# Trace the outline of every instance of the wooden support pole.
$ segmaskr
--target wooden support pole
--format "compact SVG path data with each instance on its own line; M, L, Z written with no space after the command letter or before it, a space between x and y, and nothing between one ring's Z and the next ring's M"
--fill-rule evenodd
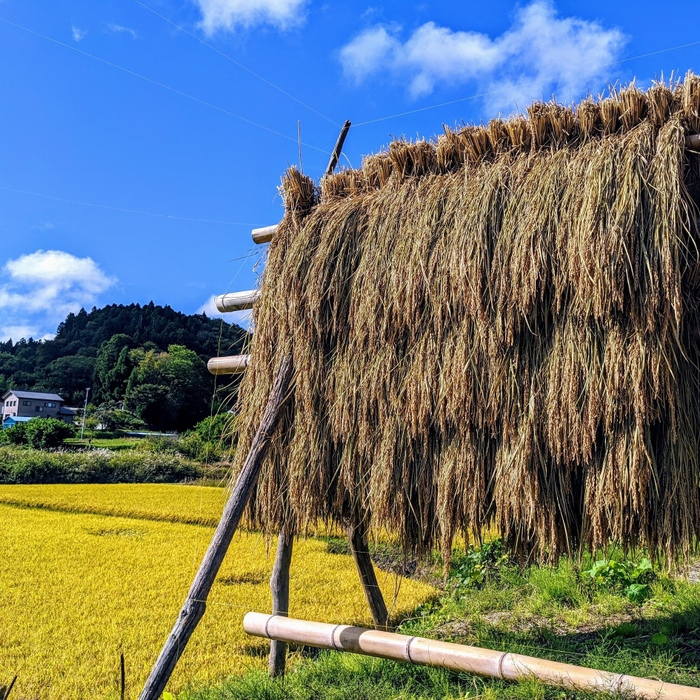
M351 125L350 121L346 120L342 127L334 148L332 152L325 172L324 177L333 173L340 157L342 149ZM252 238L254 243L261 244L270 242L276 233L279 226L279 224L252 229Z
M287 354L281 362L263 417L241 471L210 544L174 626L149 676L139 700L159 700L176 664L186 647L188 640L205 612L207 598L258 477L270 443L270 438L276 427L281 413L281 408L287 396L293 369L292 356Z
M270 588L272 595L272 615L288 616L289 606L289 576L293 545L293 535L287 535L283 527L279 535L275 561L270 582ZM287 642L272 639L270 645L269 670L270 676L274 678L284 674L286 665Z
M248 290L246 291L226 293L215 298L215 303L217 310L223 313L251 309L260 297L260 290Z
M208 361L207 366L208 371L214 375L225 375L238 374L244 372L248 365L250 360L250 355L240 355L238 356L227 356L212 358Z
M387 609L376 576L369 552L366 530L363 524L349 526L347 531L351 550L360 578L375 627L384 630L388 629L389 622Z
M346 120L342 127L335 146L332 152L325 172L324 177L333 173L340 157L344 143L351 125L350 120Z

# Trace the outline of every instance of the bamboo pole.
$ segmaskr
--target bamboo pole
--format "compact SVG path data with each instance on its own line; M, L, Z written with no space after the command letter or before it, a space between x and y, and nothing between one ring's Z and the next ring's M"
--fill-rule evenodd
M207 366L208 371L214 375L225 375L236 374L244 372L250 361L250 355L240 355L236 356L227 356L212 358L208 361Z
M279 534L276 557L270 582L270 587L272 595L272 615L278 615L287 616L289 608L289 576L293 545L293 535L286 533L284 527ZM287 646L286 642L277 640L270 640L269 672L271 677L276 677L284 674L286 665L286 658Z
M223 313L251 309L260 297L260 290L248 290L246 291L227 293L216 297L215 302L216 308Z
M351 626L328 624L249 612L243 622L245 631L252 635L332 650L356 653L494 678L516 681L534 677L546 683L572 688L617 693L628 693L640 698L651 700L700 700L700 689L588 668L516 654Z
M387 610L371 559L368 549L366 530L362 524L355 526L350 526L347 531L351 550L360 578L365 596L368 604L375 627L379 629L388 629L389 622Z
M256 228L252 230L252 238L254 243L261 244L270 242L274 236L280 224L276 224L266 227Z
M139 700L159 700L176 664L183 652L191 635L205 612L207 598L258 477L269 446L270 438L278 423L282 406L286 398L293 370L291 354L283 358L277 373L264 414L240 473L213 537L173 628L149 676Z

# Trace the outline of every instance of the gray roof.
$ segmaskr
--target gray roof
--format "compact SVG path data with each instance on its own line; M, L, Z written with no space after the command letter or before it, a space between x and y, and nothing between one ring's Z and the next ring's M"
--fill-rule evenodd
M9 390L2 396L3 400L12 394L21 399L30 399L62 402L64 401L59 395L51 393L46 393L23 391L13 390Z
M77 415L78 412L77 409L65 406L61 406L59 410L59 414L62 415Z

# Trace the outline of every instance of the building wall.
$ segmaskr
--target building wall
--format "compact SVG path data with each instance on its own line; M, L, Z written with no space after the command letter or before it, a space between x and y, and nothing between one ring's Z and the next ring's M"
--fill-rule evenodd
M10 394L4 402L2 413L3 421L7 416L30 417L58 418L59 410L62 402L52 401L38 400L34 398L28 399L17 398L14 394Z

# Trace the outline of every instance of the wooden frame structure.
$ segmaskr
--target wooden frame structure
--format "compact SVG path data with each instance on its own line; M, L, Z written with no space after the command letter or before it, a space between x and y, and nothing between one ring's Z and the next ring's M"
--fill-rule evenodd
M139 700L158 700L191 635L206 609L206 600L256 482L292 378L292 356L284 356L262 420L225 510L176 622L150 674ZM321 623L290 620L292 632L271 633L268 628L271 623L287 617L289 608L289 575L293 546L293 535L282 530L279 535L275 561L270 586L272 597L272 617L250 612L246 620L265 617L263 634L251 621L250 633L269 637L271 641L269 670L272 677L285 673L287 641L300 641L321 647L370 654L387 658L399 658L359 646L360 636L367 636L371 631L339 625L322 625L331 629L332 645L295 637L297 623L320 627ZM347 533L352 553L377 633L397 637L389 633L389 617L369 554L366 524L360 521L347 523ZM261 297L258 289L219 295L215 300L218 311L225 312L252 309ZM231 375L244 372L250 361L250 355L211 358L207 367L213 375ZM345 121L324 175L332 174L337 164L351 123ZM252 238L257 245L271 242L280 224L270 226L253 229ZM355 647L344 649L335 638L335 631L342 627L354 631ZM500 654L498 677L504 678L505 658L512 655L480 649L481 655ZM686 148L700 151L700 133L686 137ZM666 684L661 696L643 695L643 697L687 697L683 695L666 694L671 684ZM442 643L413 638L428 648ZM632 679L647 690L643 683L657 683L643 679ZM582 672L600 672L569 666ZM661 683L652 688L658 693ZM521 671L512 671L518 678ZM529 660L542 664L544 660ZM388 640L389 646L397 641Z

